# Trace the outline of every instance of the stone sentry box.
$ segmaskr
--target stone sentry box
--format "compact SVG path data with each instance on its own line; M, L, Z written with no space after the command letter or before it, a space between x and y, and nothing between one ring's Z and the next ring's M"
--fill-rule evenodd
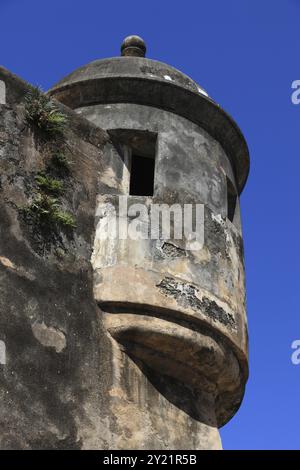
M101 240L101 230L109 221L109 211L96 212L96 232L92 261L94 272L94 295L99 307L99 312L114 346L115 381L112 393L116 412L129 416L129 408L136 417L128 427L134 438L117 442L123 448L134 444L138 448L177 448L180 441L182 448L221 448L218 429L234 415L241 402L248 373L244 270L239 198L249 172L249 158L246 142L234 121L191 79L170 66L144 57L146 48L142 39L135 36L126 39L122 46L122 57L95 61L73 72L50 90L51 95L97 126L108 131L117 151L107 157L110 161L101 177L98 205L113 205L118 211L118 195L126 195L128 206L139 201L149 207L153 202L171 204L201 203L205 205L204 245L201 250L186 250L185 240ZM137 366L140 371L128 387L139 387L146 396L149 382L154 385L156 405L151 409L141 406L132 389L128 391L121 376L130 376L132 368ZM140 156L150 160L134 174L133 159ZM150 445L141 424L144 420L152 423ZM158 418L162 413L165 417L163 425Z

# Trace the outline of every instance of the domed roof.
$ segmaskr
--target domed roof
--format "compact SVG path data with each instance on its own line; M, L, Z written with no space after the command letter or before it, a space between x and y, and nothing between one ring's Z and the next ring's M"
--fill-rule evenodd
M55 90L80 81L103 79L110 77L113 78L120 77L136 78L166 82L170 82L175 85L185 88L196 93L200 93L206 96L208 96L205 90L199 86L196 82L175 68L162 62L141 57L133 56L125 56L121 57L117 57L97 60L80 67L61 80L51 90L52 94Z
M239 192L241 192L248 176L249 168L249 157L247 145L241 131L231 117L217 104L209 97L205 90L189 77L171 66L158 61L145 58L146 46L142 38L138 36L128 36L121 45L121 57L116 57L96 60L77 69L61 80L49 90L49 94L66 105L74 109L90 105L116 103L133 103L161 108L178 114L194 122L202 127L220 142L232 163L236 174Z

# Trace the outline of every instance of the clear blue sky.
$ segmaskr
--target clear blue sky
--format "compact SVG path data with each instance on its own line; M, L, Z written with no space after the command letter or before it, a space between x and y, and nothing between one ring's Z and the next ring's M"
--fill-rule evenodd
M251 157L251 170L249 180L241 199L246 258L250 349L250 376L244 401L239 412L221 431L224 449L295 449L300 448L299 424L300 420L300 367L291 363L291 342L300 338L299 291L300 260L298 243L300 232L299 203L300 177L300 106L291 105L291 82L300 78L299 40L300 0L193 0L189 1L163 0L140 1L134 0L50 0L0 0L0 63L21 77L46 89L75 68L94 59L118 55L122 39L128 34L140 34L148 45L148 56L169 63L192 77L235 118L244 133L249 145Z

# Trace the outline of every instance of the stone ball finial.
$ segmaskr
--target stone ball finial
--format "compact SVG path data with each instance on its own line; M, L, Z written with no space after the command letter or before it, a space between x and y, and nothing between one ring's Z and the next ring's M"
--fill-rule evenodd
M121 54L122 56L135 57L145 57L146 50L146 46L144 40L140 37L136 35L132 35L125 38L121 46Z

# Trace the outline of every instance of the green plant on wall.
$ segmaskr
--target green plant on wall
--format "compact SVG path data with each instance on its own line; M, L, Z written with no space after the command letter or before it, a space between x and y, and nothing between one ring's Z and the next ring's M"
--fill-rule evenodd
M63 190L63 184L62 182L58 180L42 174L40 174L35 177L38 186L46 192L48 192L53 194L57 194L62 192Z
M49 96L45 95L40 88L31 86L25 97L25 113L27 122L37 127L38 129L46 134L51 135L61 133L64 129L66 122L66 117L58 108Z
M76 228L76 223L74 217L69 213L64 211L58 210L55 213L55 222L62 226L67 227L72 229Z
M54 198L40 192L25 211L38 219L38 221L44 224L50 225L52 224L61 226L61 227L73 229L76 228L76 223L74 217L69 213L60 209L59 203L58 199Z
M61 173L65 173L65 174L70 172L70 168L73 162L69 160L63 151L59 151L53 152L51 160L52 165Z
M52 166L47 166L45 172L36 174L34 178L38 190L33 200L29 206L22 209L28 223L33 226L35 232L41 230L42 236L46 239L51 233L51 240L57 240L58 230L63 229L72 230L76 228L76 221L72 214L62 209L61 204L58 197L62 195L64 188L63 182L58 179L53 177L54 166L59 172L57 174L58 178L64 177L69 171L70 162L65 155L65 141L63 132L67 121L65 116L50 98L42 92L40 88L30 87L25 97L25 116L27 123L42 133L42 145L46 145L43 149L47 155L50 153Z

